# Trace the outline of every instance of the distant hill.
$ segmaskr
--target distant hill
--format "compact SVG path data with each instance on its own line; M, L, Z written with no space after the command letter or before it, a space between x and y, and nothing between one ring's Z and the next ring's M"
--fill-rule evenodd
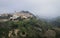
M55 26L60 27L60 16L58 17L57 17L51 20L50 23Z

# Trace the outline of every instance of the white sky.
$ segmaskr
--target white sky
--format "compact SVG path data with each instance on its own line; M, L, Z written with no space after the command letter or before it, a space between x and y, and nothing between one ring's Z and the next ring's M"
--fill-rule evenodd
M12 12L11 13L15 11L27 10L28 11L33 12L31 13L41 16L39 17L43 16L41 17L47 17L52 18L53 17L60 16L60 0L0 0L0 13L5 13L10 12L8 13Z

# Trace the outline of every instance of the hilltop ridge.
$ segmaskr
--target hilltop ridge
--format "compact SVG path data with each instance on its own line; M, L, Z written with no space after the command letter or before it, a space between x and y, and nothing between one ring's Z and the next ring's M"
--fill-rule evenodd
M15 19L20 18L25 19L34 17L34 15L28 11L19 11L21 12L16 12L12 14L4 13L5 14L0 14L0 20L2 21L8 21L10 19ZM2 20L2 19L3 19L4 20Z

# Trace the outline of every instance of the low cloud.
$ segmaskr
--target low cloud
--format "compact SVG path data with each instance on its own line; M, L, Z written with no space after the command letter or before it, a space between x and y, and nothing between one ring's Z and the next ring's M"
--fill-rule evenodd
M55 17L59 16L60 14L60 1L59 3L60 0L0 0L0 13L8 12L12 12L17 11L26 10L30 11L34 14L39 16L52 18Z

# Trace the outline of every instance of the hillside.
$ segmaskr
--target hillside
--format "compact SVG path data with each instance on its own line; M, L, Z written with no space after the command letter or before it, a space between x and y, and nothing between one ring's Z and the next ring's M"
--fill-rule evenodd
M56 22L53 21L47 22L46 20L42 19L38 19L37 16L35 16L29 12L26 13L26 11L25 12L23 11L23 15L22 12L20 13L20 12L15 13L9 16L7 15L8 18L5 18L6 16L3 16L3 18L0 19L8 19L8 21L2 21L0 22L0 38L60 38L60 27L55 26L55 25L59 25L60 24L60 22L58 21L58 19L56 21L59 22L56 24ZM60 20L60 19L59 19ZM58 23L59 23L59 24ZM55 25L54 24L55 24Z

